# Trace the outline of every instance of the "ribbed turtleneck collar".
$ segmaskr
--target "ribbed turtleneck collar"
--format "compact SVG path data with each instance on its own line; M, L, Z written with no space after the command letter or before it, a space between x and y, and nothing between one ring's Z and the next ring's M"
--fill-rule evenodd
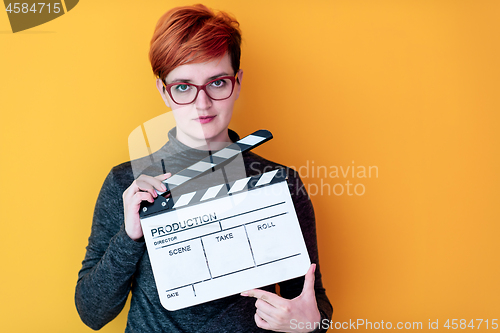
M176 127L173 127L168 133L169 144L168 145L169 152L172 154L176 154L180 153L183 154L187 154L191 157L195 159L202 159L208 155L208 151L194 148L190 147L179 141L176 137ZM234 142L238 141L240 138L238 134L232 130L228 128L228 134L231 141Z
M135 179L142 173L152 176L156 176L161 173L170 172L174 174L201 160L209 156L210 151L193 148L186 145L179 141L176 137L176 129L175 127L168 132L168 142L160 149L149 156L132 161L132 168ZM229 129L229 137L234 143L240 139L237 133ZM215 150L210 153L215 153Z

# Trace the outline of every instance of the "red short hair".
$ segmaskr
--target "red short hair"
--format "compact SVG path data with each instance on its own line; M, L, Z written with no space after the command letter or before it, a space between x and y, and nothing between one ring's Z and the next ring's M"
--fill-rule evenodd
M173 8L164 14L157 23L150 46L149 56L153 72L158 77L164 79L170 71L179 66L189 63L199 63L214 60L223 56L228 51L235 74L239 70L241 51L241 34L238 21L223 11L216 13L203 5L198 5Z

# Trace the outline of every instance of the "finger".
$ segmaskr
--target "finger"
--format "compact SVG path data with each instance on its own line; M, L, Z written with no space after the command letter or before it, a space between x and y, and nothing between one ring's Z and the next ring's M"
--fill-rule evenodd
M314 288L315 280L315 274L316 264L311 264L308 271L305 276L304 284L303 289L301 295L308 294L315 294Z
M123 196L124 201L128 201L133 197L136 192L140 191L136 181L133 181L131 185L124 191Z
M170 176L171 178L171 173L164 173L166 174L161 174L153 178L159 179L161 181L168 179Z
M140 183L138 187L139 192L138 190L136 193L140 192L144 192L148 193L154 198L155 198L159 195L158 194L155 190L155 189L152 185L145 183Z
M165 193L167 189L165 184L164 181L169 178L171 177L171 173L167 173L154 177L159 180L160 180L161 184L161 189L158 189L154 192L157 194L161 194Z
M155 202L154 201L154 199L150 193L146 192L136 192L132 198L131 199L129 203L132 207L135 207L134 211L138 211L138 207L139 207L141 202L143 201L147 201L151 203Z
M141 190L146 191L148 191L156 189L161 191L165 191L166 190L166 186L165 185L161 180L154 177L150 177L149 176L145 177L141 177L136 180L137 184Z
M257 308L256 313L262 320L263 320L271 327L276 327L277 323L277 319L270 315L258 309Z
M255 319L256 325L260 328L261 328L269 330L271 329L271 326L256 313L254 316L254 321Z
M265 301L258 298L255 304L255 305L257 309L258 310L272 317L279 315L280 311L279 309Z
M167 174L163 174L153 177L152 184L156 189L159 192L157 193L165 192L166 190L165 180L169 178L171 175L171 173L165 173Z
M164 173L166 174L161 174L155 177L152 178L155 180L157 180L156 184L157 183L160 187L160 191L162 187L165 191L166 189L164 182L167 179L171 177L171 173ZM157 186L154 187L158 188Z
M150 193L153 197L155 197L152 191L147 191L148 187L152 188L153 187L149 186L141 180L143 177L141 178L142 174L140 177L133 181L131 185L125 190L123 194L123 198L124 202L131 203L133 196L137 193L142 191L146 191Z
M240 294L242 296L254 297L255 298L260 299L276 307L284 305L283 304L284 299L273 293L265 291L258 289L253 289L248 291L247 291Z
M155 198L159 194L163 193L167 190L166 185L162 181L172 175L169 173L153 177L142 175L136 180L140 190L150 192Z
M151 194L155 198L159 195L155 189L155 188L159 189L161 193L166 190L166 188L162 181L170 177L172 173L165 173L167 174L162 174L155 177L144 175L140 175L130 186L130 187L125 190L123 194L123 199L128 200L132 198L134 194L140 191L145 191ZM147 181L151 179L153 181Z
M155 177L154 177L151 183L154 187L155 188L154 190L155 194L162 194L166 192L167 190L167 188L164 182L164 181L170 177L171 177L171 173L167 173L159 175Z

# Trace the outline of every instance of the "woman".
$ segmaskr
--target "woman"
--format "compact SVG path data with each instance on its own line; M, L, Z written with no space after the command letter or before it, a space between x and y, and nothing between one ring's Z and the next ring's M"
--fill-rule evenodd
M87 252L80 271L75 296L78 311L83 321L93 329L99 329L120 313L131 290L132 296L126 332L256 332L267 330L294 332L313 331L321 320L329 320L333 310L322 286L320 268L313 263L306 276L279 283L281 297L276 294L274 285L175 311L167 311L160 304L139 219L139 208L142 201L153 202L158 192L166 191L162 180L205 157L208 153L223 148L240 137L228 128L235 102L240 94L243 72L239 67L241 35L236 21L224 12L215 13L202 5L195 6L174 8L160 18L151 41L150 58L153 71L157 77L156 85L166 105L172 109L177 126L169 132L169 142L152 157L125 163L113 168L106 178L97 200ZM287 169L289 186L311 261L318 264L314 214L312 205L297 174L293 170ZM282 166L252 153L243 153L244 173L249 176ZM220 172L214 172L205 178L206 184L220 182ZM132 162L136 171L138 165L143 165L141 175L134 180ZM230 180L233 175L223 175Z

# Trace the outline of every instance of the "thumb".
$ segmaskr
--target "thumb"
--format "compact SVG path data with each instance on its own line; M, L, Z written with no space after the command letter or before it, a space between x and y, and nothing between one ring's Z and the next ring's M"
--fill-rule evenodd
M167 179L172 175L170 174L172 173L168 172L164 174L162 174L158 176L160 180L164 180Z
M315 297L314 285L315 283L315 274L316 264L311 264L311 265L308 271L305 276L305 279L303 289L301 293L301 297L306 295Z

